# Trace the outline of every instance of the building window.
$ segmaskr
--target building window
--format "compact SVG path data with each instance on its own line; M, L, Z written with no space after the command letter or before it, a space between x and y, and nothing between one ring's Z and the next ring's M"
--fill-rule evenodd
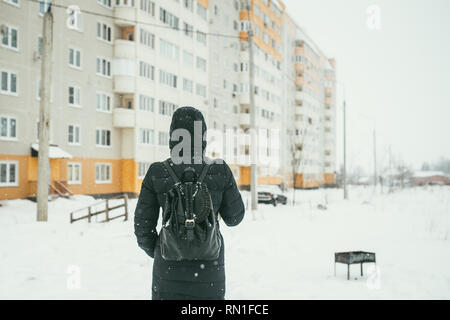
M206 98L206 86L202 85L197 83L196 86L196 94L202 97Z
M39 0L39 14L42 15L46 12L47 12L49 8L51 5L52 1L50 0Z
M97 0L97 4L98 3L103 6L108 8L112 8L112 0Z
M139 73L140 77L142 77L150 80L154 80L154 66L151 65L142 61L140 61L140 66Z
M0 116L0 140L15 140L17 137L17 122L16 118L5 116Z
M197 41L205 45L206 45L207 40L206 39L206 33L202 32L198 30L196 31L197 37Z
M112 181L112 165L109 163L97 163L95 169L95 182L98 184L107 183L111 183Z
M250 21L246 20L244 20L240 22L240 31L243 32L247 32L250 28Z
M106 24L101 22L97 22L97 39L105 41L109 43L111 43L112 39L112 27Z
M190 93L193 93L193 81L188 79L185 79L184 77L183 82L183 90Z
M19 6L18 0L2 0L5 2L11 4L15 6Z
M193 34L194 30L193 26L189 24L184 22L183 25L183 33L187 36L191 38L193 38Z
M18 186L18 163L13 161L1 161L0 164L0 187L17 186Z
M139 98L139 109L142 111L153 112L154 110L154 98L144 95L140 95Z
M68 91L68 101L70 106L80 107L81 105L81 90L79 87L69 86Z
M160 10L160 21L165 24L175 29L178 29L179 27L179 18L169 12L161 7Z
M140 30L140 43L152 49L156 48L155 47L155 38L154 34L142 28Z
M194 55L191 53L187 51L183 50L183 63L184 65L192 67L194 63Z
M160 146L168 146L169 144L169 133L167 132L159 132L158 138L158 142Z
M17 95L18 93L18 77L17 73L2 70L1 73L1 80L0 78L1 84L0 89L0 93L10 95Z
M140 10L154 17L155 15L155 5L154 1L150 0L140 0Z
M184 7L188 10L192 12L193 12L194 6L194 0L182 0L183 2Z
M207 20L207 9L201 5L201 4L197 2L197 13L203 20Z
M174 88L177 88L177 76L171 73L167 72L163 70L160 70L159 75L160 83L163 84L167 85Z
M3 31L4 31L2 39L1 44L3 47L15 50L18 50L18 38L19 34L18 29L9 25L4 25L4 27Z
M178 61L179 59L179 47L172 43L164 40L165 39L160 39L160 54L163 56L168 58L172 60Z
M168 116L172 116L173 112L179 107L177 105L166 101L160 100L159 103L159 114Z
M42 55L43 49L43 37L39 36L38 39L38 48L37 52L39 57L43 56Z
M111 145L111 131L106 129L96 129L96 146L101 147L110 147Z
M265 32L262 33L262 38L265 43L268 44L269 44L270 39L267 33Z
M74 30L82 32L82 15L81 11L77 10L75 10L75 7L68 6L69 14L69 19L67 20L67 24L68 28Z
M67 168L67 183L70 184L81 184L81 164L79 163L68 163Z
M206 60L200 57L197 57L196 60L196 65L197 69L202 70L200 71L206 72L207 64Z
M149 145L154 143L154 130L150 129L140 128L139 133L139 142L140 144Z
M97 93L96 96L96 110L100 112L104 112L109 113L111 112L112 99L111 95L103 93Z
M138 179L144 179L145 176L147 172L150 167L151 163L143 162L139 162L138 175Z
M69 65L72 67L79 69L81 68L81 51L77 49L69 48Z
M135 0L116 0L115 3L115 7L135 7Z
M76 125L69 125L68 128L68 144L75 145L80 145L80 126Z
M106 77L110 77L111 75L111 61L107 60L109 59L101 58L97 58L96 71L97 75L105 76Z

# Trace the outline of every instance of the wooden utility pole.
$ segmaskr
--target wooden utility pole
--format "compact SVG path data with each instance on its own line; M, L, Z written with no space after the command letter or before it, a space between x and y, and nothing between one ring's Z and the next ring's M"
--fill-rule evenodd
M37 195L37 221L48 221L48 201L50 172L49 157L49 137L50 115L51 78L52 68L53 30L53 16L51 12L51 7L50 5L43 18L43 45L41 65L41 77L40 100L39 133L38 168Z
M346 157L346 102L344 97L343 108L343 181L344 199L348 199L347 180L347 175L346 168L347 170Z
M377 183L377 167L376 150L376 132L374 127L373 134L373 147L374 165L374 189L376 189Z
M251 19L249 22L248 38L249 54L249 80L250 114L250 122L251 144L250 148L251 158L251 199L251 210L256 212L258 203L256 187L257 185L257 150L258 152L257 143L256 111L254 93L254 59L253 36L253 31ZM251 11L249 1L247 1L248 18L250 19L250 12Z

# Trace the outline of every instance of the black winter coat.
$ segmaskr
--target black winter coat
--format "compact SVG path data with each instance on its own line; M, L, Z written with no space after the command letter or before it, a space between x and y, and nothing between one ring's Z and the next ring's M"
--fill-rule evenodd
M166 299L224 299L225 295L224 244L222 236L222 247L219 258L215 261L166 261L161 257L158 234L156 228L159 217L160 209L164 204L165 200L164 194L171 188L174 183L161 161L151 165L143 181L135 213L135 234L139 245L150 257L154 258L153 273L152 298L157 300ZM212 164L204 180L207 184L211 195L215 215L219 214L227 226L237 226L243 218L245 210L241 196L232 173L228 165L223 162ZM172 165L176 175L180 178L187 164ZM204 165L199 164L189 165L194 168L199 176Z

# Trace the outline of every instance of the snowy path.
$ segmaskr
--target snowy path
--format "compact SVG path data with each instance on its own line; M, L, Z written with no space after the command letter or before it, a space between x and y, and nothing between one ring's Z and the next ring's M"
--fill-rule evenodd
M297 191L296 198L302 202L296 206L260 206L255 221L249 211L242 224L235 228L221 227L226 243L227 299L413 299L450 299L450 187L435 187L428 189L412 189L390 194L379 194L373 196L370 189L355 188L350 190L350 201L341 200L342 190ZM50 204L50 223L44 224L35 223L35 204L25 200L4 201L0 211L0 299L22 298L31 299L148 299L150 295L152 261L137 247L133 232L132 215L128 223L117 220L107 224L79 222L69 225L69 211L97 201L90 197L77 196L75 200L60 199ZM333 274L334 252L348 250L374 251L377 255L378 275L369 264L365 265L365 277L359 277L359 264L351 268L352 279L346 281L346 265L337 265L337 278ZM75 278L68 273L80 270L80 289L69 289L67 282ZM318 210L317 205L326 197L328 201L328 210ZM131 214L137 201L132 199L130 206Z

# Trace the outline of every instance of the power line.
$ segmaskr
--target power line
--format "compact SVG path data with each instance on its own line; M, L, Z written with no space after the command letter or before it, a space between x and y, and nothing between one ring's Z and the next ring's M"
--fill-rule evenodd
M166 29L176 31L181 31L185 32L194 33L194 30L182 29L178 27L173 27L165 25L158 24L146 22L142 21L123 18L118 19L112 15L104 14L96 12L83 9L80 8L79 12L90 15L106 18L114 20L118 20L128 22L135 24L140 24L158 28ZM246 39L246 37L243 37L226 34L206 32L197 29L196 32L200 32L208 36L212 36L228 38L241 39ZM72 9L74 7L53 3L50 4L50 6L53 7L68 10ZM25 0L27 1L40 4L43 3L42 0Z

